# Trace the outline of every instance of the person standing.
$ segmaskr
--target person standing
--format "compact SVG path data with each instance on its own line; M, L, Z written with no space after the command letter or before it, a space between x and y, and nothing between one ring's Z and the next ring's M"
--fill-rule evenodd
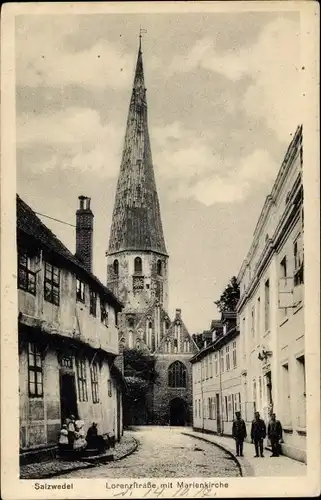
M254 420L252 421L251 432L251 440L255 447L255 457L260 457L258 456L264 457L263 452L263 440L265 439L266 435L266 426L264 421L260 418L260 414L259 412L255 412L254 416L255 416Z
M241 413L242 412L238 411L235 413L236 417L236 418L233 423L232 430L232 435L235 440L236 446L236 456L240 456L243 457L243 446L244 440L247 436L246 425L244 421L241 417Z
M70 419L67 420L68 439L69 450L70 449L71 451L74 447L75 435L75 416L71 414Z
M275 413L272 413L270 423L269 421L268 428L268 437L271 443L272 453L271 457L278 457L280 454L280 442L282 439L282 426L279 420L276 419L276 417Z

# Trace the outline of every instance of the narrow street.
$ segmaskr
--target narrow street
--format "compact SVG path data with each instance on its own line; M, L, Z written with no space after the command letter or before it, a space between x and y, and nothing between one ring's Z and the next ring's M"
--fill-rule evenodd
M134 428L133 435L139 444L138 449L132 454L124 459L89 469L76 471L69 474L58 476L62 478L118 478L169 477L239 477L240 473L236 464L228 454L216 446L182 434L184 427L157 427L149 426Z

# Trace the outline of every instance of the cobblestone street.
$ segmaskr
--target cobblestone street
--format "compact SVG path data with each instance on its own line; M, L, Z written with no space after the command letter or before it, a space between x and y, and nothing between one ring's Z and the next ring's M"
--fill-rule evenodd
M185 428L165 427L149 427L135 428L133 435L139 444L137 451L122 460L113 462L90 469L75 471L69 474L58 476L62 478L124 478L132 477L136 478L151 477L239 477L240 473L237 465L230 455L214 445L200 441L182 434Z

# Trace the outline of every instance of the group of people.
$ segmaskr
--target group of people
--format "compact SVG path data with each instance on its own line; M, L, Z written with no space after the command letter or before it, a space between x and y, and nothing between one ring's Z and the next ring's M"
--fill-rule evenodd
M264 439L268 436L271 444L272 452L271 457L278 457L280 454L280 444L282 441L282 426L279 420L276 419L275 413L271 413L271 417L267 430L264 420L260 418L260 412L255 412L251 427L251 441L255 448L255 457L264 457L263 448ZM236 456L243 456L243 445L244 441L247 436L246 424L241 417L241 412L237 411L235 415L236 417L233 423L232 431L232 435L235 440L236 446Z
M97 423L93 422L88 431L85 439L84 426L84 422L81 420L76 420L74 414L69 417L71 418L67 418L60 431L59 442L59 448L60 454L64 454L67 451L81 451L87 448L95 449L102 451L104 447L104 442L103 437L98 435Z

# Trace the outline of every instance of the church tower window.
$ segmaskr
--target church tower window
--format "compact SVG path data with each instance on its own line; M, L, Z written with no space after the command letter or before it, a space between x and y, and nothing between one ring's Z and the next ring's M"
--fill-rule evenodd
M119 275L119 262L116 258L113 263L113 269L114 275L118 277Z
M136 257L134 261L134 272L137 273L142 273L142 259L140 257Z
M133 331L131 330L129 330L128 335L128 346L131 350L133 347Z
M157 274L158 276L162 276L162 264L161 260L158 260L157 263Z
M168 386L171 387L186 387L186 369L185 365L181 362L180 361L176 361L170 365L168 369Z

